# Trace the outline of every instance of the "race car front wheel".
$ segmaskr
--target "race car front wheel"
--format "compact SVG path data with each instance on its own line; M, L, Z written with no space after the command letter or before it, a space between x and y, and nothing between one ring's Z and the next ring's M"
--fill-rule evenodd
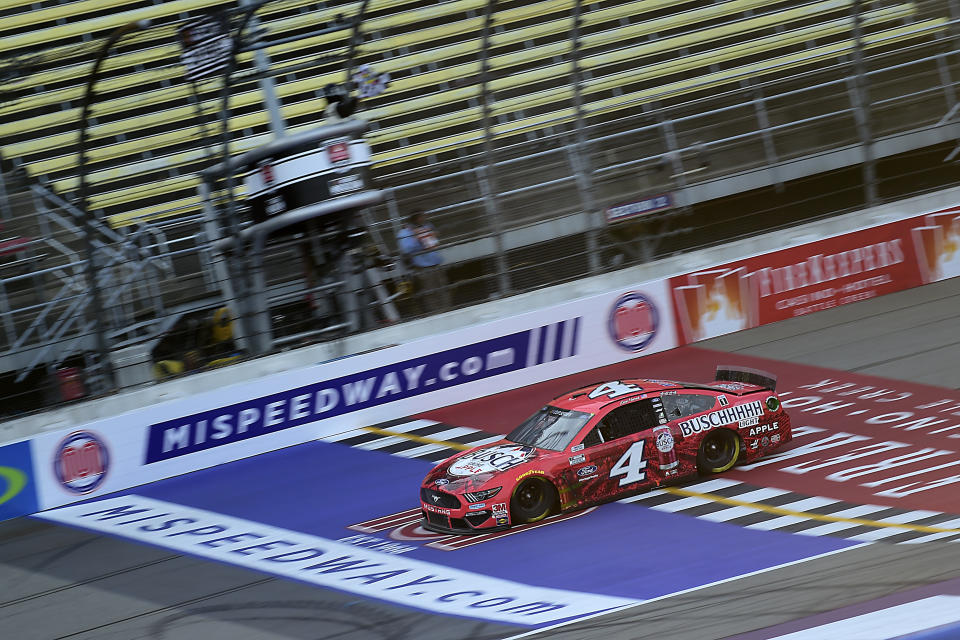
M697 458L697 467L701 474L721 473L728 470L736 464L741 451L741 445L739 437L731 431L724 429L718 429L708 433L701 443Z
M511 514L513 524L536 522L547 517L557 502L557 493L551 482L538 478L528 478L519 484L516 488L511 499Z

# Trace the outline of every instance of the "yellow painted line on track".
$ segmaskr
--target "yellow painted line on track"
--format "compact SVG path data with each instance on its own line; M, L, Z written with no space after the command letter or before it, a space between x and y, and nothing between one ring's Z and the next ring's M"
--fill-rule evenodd
M960 529L879 521L857 518L849 518L791 510L776 506L750 502L699 492L677 487L661 487L661 490L672 495L684 497L693 497L725 505L745 507L774 515L799 517L804 519L832 523L845 523L878 528L891 528L928 533L960 533ZM362 430L380 435L396 437L426 444L439 445L459 450L469 449L474 446L451 441L447 441L371 427L363 427Z
M439 445L460 450L466 450L471 448L475 445L467 445L455 442L441 440L405 433L394 432L374 427L363 427L362 430L381 435L401 438L425 444L430 444Z
M726 505L747 507L760 511L777 515L799 517L804 519L834 523L846 523L879 528L893 528L930 533L960 533L960 529L954 529L904 523L897 523L856 518L850 518L792 510L761 503L753 503L675 487L668 487L661 490L674 495L699 498Z

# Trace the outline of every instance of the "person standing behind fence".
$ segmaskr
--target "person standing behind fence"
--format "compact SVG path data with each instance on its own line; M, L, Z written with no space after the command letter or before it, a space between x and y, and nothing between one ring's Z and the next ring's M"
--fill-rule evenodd
M399 232L398 237L399 248L414 276L416 281L415 297L421 310L426 313L442 311L450 307L450 298L443 263L443 257L438 248L439 244L435 229L428 221L425 212L417 211L409 216L406 223Z

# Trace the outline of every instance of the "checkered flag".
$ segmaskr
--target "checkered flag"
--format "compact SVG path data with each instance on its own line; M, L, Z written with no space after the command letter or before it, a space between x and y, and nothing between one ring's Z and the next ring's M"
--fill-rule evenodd
M355 71L352 77L353 84L357 87L358 97L362 99L375 97L385 91L390 81L390 76L388 73L378 74L367 64L358 67Z

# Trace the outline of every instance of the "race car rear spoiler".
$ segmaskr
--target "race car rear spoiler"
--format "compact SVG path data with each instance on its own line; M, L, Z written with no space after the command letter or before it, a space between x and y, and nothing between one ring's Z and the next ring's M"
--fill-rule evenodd
M718 365L715 376L715 382L737 382L754 385L773 391L776 389L777 377L770 373L750 368L731 365Z

